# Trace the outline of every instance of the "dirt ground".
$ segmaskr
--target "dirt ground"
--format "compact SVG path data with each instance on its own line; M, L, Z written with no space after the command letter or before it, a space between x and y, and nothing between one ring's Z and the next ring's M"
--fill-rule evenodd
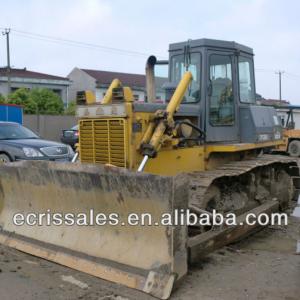
M288 227L270 227L243 241L222 249L211 255L197 265L192 267L188 274L172 294L171 299L176 300L182 299L223 300L262 299L283 300L300 300L300 255L296 255L296 244L300 237L300 219L291 217ZM0 246L0 300L27 300L31 299L44 300L62 299L73 300L77 299L98 300L155 299L138 291L132 290L55 264L20 252L15 250Z

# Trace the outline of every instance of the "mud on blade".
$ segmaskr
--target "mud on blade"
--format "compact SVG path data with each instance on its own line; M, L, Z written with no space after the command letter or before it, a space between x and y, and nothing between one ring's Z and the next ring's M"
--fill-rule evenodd
M159 223L162 213L171 213L177 208L186 208L188 201L187 183L184 176L166 177L147 174L137 174L129 171L92 165L79 165L48 162L34 162L25 161L0 166L0 242L23 251L96 276L134 288L164 299L169 297L174 281L187 273L187 253L186 249L187 231L185 225L174 228L170 226L131 226L127 224L127 216L131 213L150 213L155 223ZM89 217L91 208L95 214L102 213L107 216L112 213L119 215L119 225L68 226L63 224L59 226L54 225L46 226L47 219L43 219L43 226L14 225L13 216L17 213L38 213L85 214Z

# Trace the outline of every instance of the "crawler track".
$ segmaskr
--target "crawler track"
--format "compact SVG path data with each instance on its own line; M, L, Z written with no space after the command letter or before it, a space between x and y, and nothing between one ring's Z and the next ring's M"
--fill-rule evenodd
M297 159L284 156L268 155L263 155L255 159L233 162L222 166L212 171L195 172L189 174L190 180L190 190L189 205L190 209L199 214L203 211L211 212L213 209L221 213L234 212L239 216L239 223L244 220L248 212L257 214L264 213L270 214L275 211L287 208L299 188L299 170ZM223 226L216 228L200 226L195 225L188 228L189 240L190 257L192 261L198 260L197 258L207 254L215 249L237 240L255 230L259 230L260 226L236 226L229 227Z
M243 176L248 176L252 174L257 175L256 172L262 173L265 171L270 171L271 167L275 171L285 171L295 183L293 188L300 189L296 182L298 182L300 174L299 167L296 159L285 156L275 155L263 155L254 159L233 162L223 165L215 170L190 173L189 175L190 179L190 204L204 209L207 208L207 201L209 201L209 189L214 185L217 187L222 189L222 185L226 182L234 185L234 181L244 179ZM254 178L256 185L259 184L258 179L260 178ZM265 183L265 187L267 188L267 184Z

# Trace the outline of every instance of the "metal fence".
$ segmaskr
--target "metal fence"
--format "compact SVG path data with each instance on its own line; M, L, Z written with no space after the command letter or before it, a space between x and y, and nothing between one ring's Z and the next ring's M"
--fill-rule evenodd
M77 120L75 116L61 115L24 115L23 120L23 125L29 128L35 132L40 136L45 139L56 141L60 141L60 137L63 129L68 129L72 127L77 124Z

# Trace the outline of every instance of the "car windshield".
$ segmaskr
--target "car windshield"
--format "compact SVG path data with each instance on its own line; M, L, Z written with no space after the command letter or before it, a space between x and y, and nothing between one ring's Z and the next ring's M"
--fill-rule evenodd
M21 125L17 124L0 124L0 140L6 140L25 139L37 139L38 137L37 135L30 130L26 128Z

